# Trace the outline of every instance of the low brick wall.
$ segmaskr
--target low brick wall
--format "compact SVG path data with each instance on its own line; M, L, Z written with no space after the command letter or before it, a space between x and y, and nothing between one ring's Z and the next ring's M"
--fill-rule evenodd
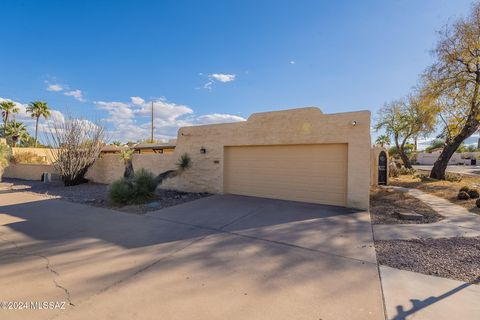
M56 172L52 165L36 164L11 164L4 169L3 178L13 178L27 180L31 180L40 181L43 173L47 172L52 174L56 173Z

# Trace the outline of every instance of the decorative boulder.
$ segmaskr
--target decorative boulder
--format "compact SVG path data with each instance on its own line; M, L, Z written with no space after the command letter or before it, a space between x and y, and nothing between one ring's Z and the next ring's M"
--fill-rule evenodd
M468 194L471 199L475 199L480 197L480 194L477 189L472 189L468 191Z
M468 193L464 191L460 191L457 196L458 199L461 200L466 200L470 199L470 197Z

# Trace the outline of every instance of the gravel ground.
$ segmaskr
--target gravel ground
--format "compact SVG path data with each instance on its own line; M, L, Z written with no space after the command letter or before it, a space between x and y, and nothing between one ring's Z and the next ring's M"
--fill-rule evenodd
M444 218L430 207L416 198L398 190L381 188L377 188L371 192L370 201L370 207L371 219L373 224L418 224L433 223L441 220ZM408 220L400 219L398 211L405 211L414 212L423 216L421 220Z
M140 205L131 205L120 207L114 205L109 202L107 198L107 190L108 186L103 184L87 183L69 187L65 187L61 181L54 181L48 184L38 181L31 181L15 179L4 179L0 184L3 189L7 189L19 191L32 192L43 195L49 198L60 198L68 201L113 209L131 213L135 213L139 214L161 209L202 198L212 194L206 193L191 193L172 190L161 189L157 189L153 199L146 204Z
M468 282L474 282L480 280L480 237L468 238L461 237L451 238L411 240L376 241L375 245L379 264L388 266L399 269Z

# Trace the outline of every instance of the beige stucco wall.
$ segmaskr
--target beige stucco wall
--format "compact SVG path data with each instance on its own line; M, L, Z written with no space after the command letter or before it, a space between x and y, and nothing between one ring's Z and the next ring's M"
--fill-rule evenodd
M106 154L101 158L97 159L94 164L87 173L86 178L93 182L107 184L108 184L124 176L123 175L125 166L123 161L118 154ZM173 157L173 153L163 154L155 154L133 154L132 159L134 170L138 170L143 168L155 174L156 175L165 171L171 168L175 168L175 163L177 159Z
M41 179L42 173L48 172L49 173L56 173L56 172L52 165L36 164L10 164L5 170L3 174L3 178L14 178L28 180L33 180L40 181Z
M90 167L86 175L86 178L93 182L98 183L108 184L119 178L123 176L124 169L125 167L123 161L118 154L105 154L100 158L96 159L94 164Z
M373 146L371 150L371 186L378 186L378 168L379 156L381 151L384 151L387 157L387 186L388 184L389 177L388 172L388 165L390 160L388 155L388 151L386 149L379 146Z
M35 154L44 158L47 164L51 164L52 162L52 152L56 149L44 148L25 148L15 147L13 148L12 149L12 155L17 155L15 154L30 152Z
M216 193L223 193L223 160L225 146L255 145L344 143L348 144L348 161L347 206L355 208L367 209L369 205L369 193L371 165L370 130L370 111L363 111L333 114L324 114L317 108L302 108L280 111L252 114L247 121L235 123L187 127L181 128L178 133L176 149L171 158L176 159L183 153L188 153L192 160L191 167L179 176L164 182L164 187L188 191L204 191ZM206 154L199 153L202 147L206 148ZM352 121L356 121L356 126L352 125ZM174 161L169 168L174 168Z

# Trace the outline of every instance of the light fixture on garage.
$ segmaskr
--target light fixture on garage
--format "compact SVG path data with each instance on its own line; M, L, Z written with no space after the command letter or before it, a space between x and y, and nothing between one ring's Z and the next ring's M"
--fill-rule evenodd
M200 153L203 154L207 153L206 152L206 151L205 147L201 147L200 149Z
M358 121L354 120L351 122L352 126L356 126L357 122Z

